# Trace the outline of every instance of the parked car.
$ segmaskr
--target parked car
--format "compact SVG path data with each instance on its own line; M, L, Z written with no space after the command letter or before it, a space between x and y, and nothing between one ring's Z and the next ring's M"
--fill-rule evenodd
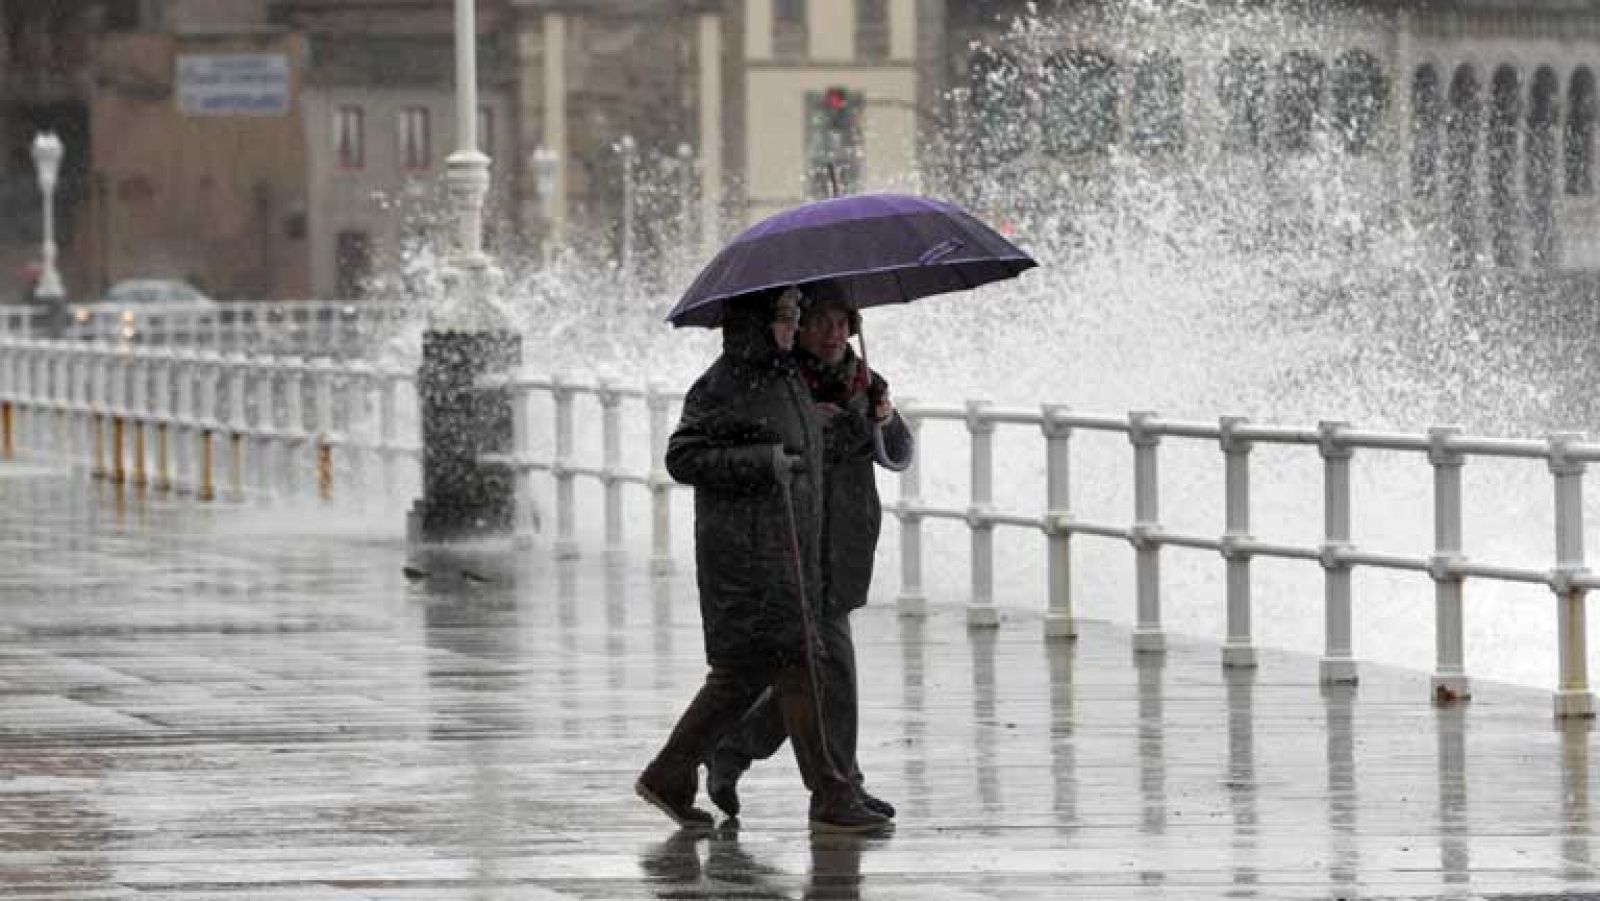
M133 341L154 340L163 343L186 342L193 337L190 333L196 320L216 315L217 303L185 281L160 279L128 279L113 284L102 301L72 305L67 337L86 339Z

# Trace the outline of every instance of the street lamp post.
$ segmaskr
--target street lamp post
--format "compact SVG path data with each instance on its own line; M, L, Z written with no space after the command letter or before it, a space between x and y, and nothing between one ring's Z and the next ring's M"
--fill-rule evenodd
M512 394L506 381L521 366L521 343L499 301L500 274L482 247L483 209L490 182L490 159L478 149L476 62L477 31L474 0L455 0L456 104L457 148L446 160L446 183L456 217L456 239L443 271L444 303L432 309L423 339L418 384L421 409L423 496L414 506L407 526L413 545L421 545L410 564L420 571L473 569L437 545L510 534L515 525L516 475L507 460L513 451Z
M623 176L621 266L624 285L630 287L632 283L634 260L635 180L634 175L637 145L632 135L624 135L619 142L619 148L622 158Z
M558 152L541 144L533 151L531 159L536 193L538 197L543 224L542 256L545 266L549 265L553 255L556 237L554 224L555 206L555 196L560 158Z
M36 135L31 148L42 196L43 210L43 233L41 271L34 293L36 298L49 304L49 310L52 336L56 338L64 323L61 306L65 292L57 266L57 246L55 240L53 197L64 152L62 143L53 132L41 132Z

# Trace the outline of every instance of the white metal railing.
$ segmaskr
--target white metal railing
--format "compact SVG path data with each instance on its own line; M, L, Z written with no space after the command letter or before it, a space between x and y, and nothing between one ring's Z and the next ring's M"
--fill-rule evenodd
M962 522L969 528L971 592L968 621L976 629L995 625L995 529L1005 527L1040 531L1046 537L1047 637L1074 635L1071 571L1074 535L1128 541L1135 560L1135 649L1146 653L1164 649L1160 566L1165 546L1217 551L1224 562L1226 620L1222 664L1254 667L1257 657L1252 630L1251 563L1257 556L1316 562L1324 572L1324 648L1320 671L1324 682L1353 682L1359 675L1352 645L1352 571L1357 567L1425 573L1435 584L1435 697L1442 702L1471 696L1464 661L1462 591L1467 578L1546 585L1558 599L1558 682L1553 705L1558 717L1593 715L1587 670L1585 595L1600 582L1585 566L1582 507L1585 466L1600 458L1600 446L1565 432L1539 440L1472 437L1445 426L1421 434L1368 431L1330 420L1311 427L1257 425L1235 415L1208 422L1166 420L1147 410L1116 416L1077 413L1062 405L1004 409L979 400L956 406L903 401L899 409L914 433L938 421L965 425L971 445L968 505L939 508L922 500L920 460L900 474L900 499L885 506L900 522L901 613L924 613L922 525L927 518ZM334 454L344 457L355 497L362 495L362 461L375 458L384 470L385 497L395 497L395 464L403 460L415 468L420 449L398 441L399 403L415 404L414 374L350 363L167 350L121 350L59 342L23 342L0 337L0 422L8 456L19 432L115 481L150 482L146 439L156 431L154 484L210 497L213 437L229 440L228 494L298 495L310 471L323 498L330 497ZM684 396L655 384L640 388L608 380L586 383L558 376L501 378L488 384L511 391L514 443L499 459L515 472L519 534L532 535L531 475L547 472L555 490L554 551L565 558L578 554L576 483L589 478L603 487L604 548L609 556L624 550L623 489L641 485L651 496L651 569L671 570L671 494L677 487L663 469L671 415ZM1462 466L1472 456L1542 460L1553 478L1555 561L1545 570L1467 559L1462 550ZM1350 463L1359 449L1424 454L1433 471L1434 542L1431 555L1407 556L1362 549L1351 541ZM1256 445L1314 448L1322 461L1323 533L1320 543L1300 545L1257 538L1251 531L1251 451ZM1167 438L1215 442L1222 458L1225 497L1222 534L1190 534L1163 527L1157 488L1161 443ZM1072 436L1078 431L1124 434L1132 447L1133 521L1099 522L1077 517L1072 510ZM993 500L994 436L999 427L1033 428L1042 436L1046 466L1042 510L1001 509ZM598 407L598 446L597 463L579 452L579 401ZM623 448L648 444L648 464L626 467ZM242 444L256 463L254 485L247 489ZM549 405L548 428L536 429L535 404ZM622 415L629 405L643 405L645 424Z
M364 356L369 340L414 314L406 305L380 300L344 301L226 301L203 307L186 308L155 305L147 312L134 303L115 308L70 305L62 338L135 347L185 346L219 351L308 355ZM36 339L48 338L52 323L52 310L37 304L0 306L0 335Z
M30 341L0 335L0 456L63 460L118 485L189 494L204 502L217 499L301 500L311 498L362 506L374 492L368 482L374 466L381 476L382 498L396 498L401 480L414 484L420 448L400 439L404 401L415 398L414 374L400 369L378 369L362 361L344 362L288 356L248 356L182 348L132 348L64 341Z
M1218 551L1226 568L1226 632L1222 661L1227 666L1255 666L1256 655L1251 634L1251 561L1254 556L1316 561L1324 571L1325 648L1320 671L1324 682L1354 682L1358 675L1351 642L1351 571L1358 566L1425 573L1435 582L1435 698L1445 701L1471 696L1464 665L1462 598L1466 578L1548 585L1558 600L1559 679L1553 705L1557 716L1592 716L1593 700L1587 684L1585 593L1600 586L1600 577L1584 567L1582 481L1587 462L1600 460L1600 444L1584 443L1576 433L1559 433L1539 441L1470 437L1451 427L1436 427L1421 435L1358 430L1343 422L1325 421L1312 428L1254 425L1234 415L1214 423L1162 420L1153 412L1135 411L1124 418L1074 413L1065 406L1047 404L1038 409L1001 409L973 400L964 406L904 403L899 408L915 433L928 421L964 422L971 441L970 504L962 509L931 507L921 500L919 465L902 472L900 500L887 508L901 521L902 611L917 615L925 603L922 587L921 522L929 517L964 521L972 532L970 624L981 627L998 623L993 604L993 531L998 525L1036 529L1047 535L1047 636L1072 636L1071 543L1074 534L1127 540L1135 552L1136 651L1159 651L1163 646L1160 585L1161 548L1171 546ZM1469 560L1462 552L1462 466L1473 455L1544 460L1554 482L1556 559L1550 569L1530 569ZM1365 551L1351 543L1350 460L1362 448L1425 454L1434 474L1434 551L1427 557ZM1323 462L1324 537L1318 546L1301 546L1260 540L1250 534L1250 450L1257 444L1315 447ZM1223 457L1225 488L1224 532L1214 536L1169 531L1161 525L1157 490L1159 446L1165 437L1216 441ZM1071 435L1076 430L1124 433L1133 449L1134 515L1130 524L1087 521L1073 515L1069 488ZM997 510L992 502L992 435L998 425L1030 426L1043 431L1046 459L1045 510L1031 513Z

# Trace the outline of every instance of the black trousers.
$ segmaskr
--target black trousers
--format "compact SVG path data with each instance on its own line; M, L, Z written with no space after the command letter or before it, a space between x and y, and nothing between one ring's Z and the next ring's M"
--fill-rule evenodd
M838 772L858 786L862 778L856 759L858 724L858 704L855 656L848 611L825 614L817 624L824 656L818 662L817 679L820 690L822 726L830 758ZM709 763L725 772L742 773L756 760L767 759L779 750L787 738L784 722L770 687L761 693L730 732L718 744Z

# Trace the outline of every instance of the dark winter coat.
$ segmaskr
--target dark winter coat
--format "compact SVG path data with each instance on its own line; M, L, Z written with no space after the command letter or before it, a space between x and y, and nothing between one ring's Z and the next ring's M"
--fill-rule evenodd
M665 465L674 479L694 487L696 564L706 654L709 665L742 668L804 664L807 635L801 604L806 597L809 620L814 623L821 612L821 521L822 435L807 392L788 354L779 354L770 334L771 299L733 304L724 320L722 354L688 391L679 425L669 440ZM782 454L799 456L804 471L791 476L779 472L778 460ZM794 530L779 481L780 477L789 479ZM793 543L799 550L798 572Z
M872 578L877 544L881 530L882 510L874 469L875 457L871 411L874 399L885 395L888 383L876 372L870 372L870 386L861 391L829 384L813 376L808 377L816 401L835 404L841 411L824 421L824 514L825 608L831 613L847 612L865 605ZM882 428L885 449L892 460L908 462L914 449L911 433L897 412ZM846 363L854 363L854 354L847 348ZM811 359L799 352L802 367Z

